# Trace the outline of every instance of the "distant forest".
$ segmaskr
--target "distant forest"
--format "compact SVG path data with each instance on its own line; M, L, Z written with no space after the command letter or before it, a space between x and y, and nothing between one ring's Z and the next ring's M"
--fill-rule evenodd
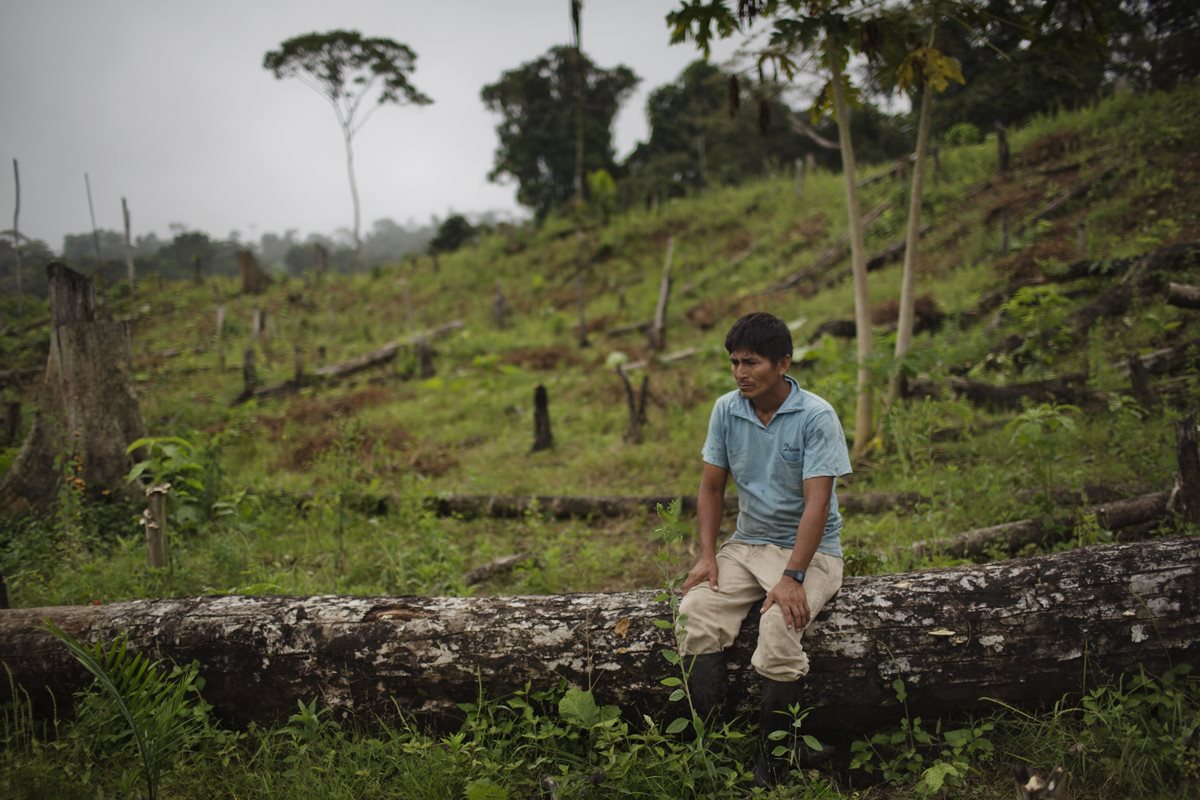
M948 27L939 32L938 46L959 64L966 83L951 85L933 104L933 143L961 144L980 141L1000 127L1019 124L1036 115L1087 105L1112 92L1169 89L1200 74L1200 19L1191 0L1101 0L1090 5L989 0L980 7L980 23L969 32ZM758 72L730 73L702 60L688 65L675 80L650 91L646 109L651 135L620 162L613 156L611 122L639 79L627 66L599 67L583 55L588 123L585 200L590 210L604 214L650 207L712 187L793 171L799 162L839 170L836 126L828 116L815 123L809 111L789 105L795 87ZM480 91L483 104L498 116L498 146L490 179L516 181L518 201L531 211L535 224L568 209L573 192L575 147L571 105L560 101L573 82L571 48L558 47L508 71ZM239 250L250 250L268 272L298 274L315 266L321 251L328 269L347 272L354 268L354 236L343 230L335 236L264 233L255 242L232 235L224 240L179 224L168 242L151 233L135 236L132 247L137 274L176 278L236 274ZM896 104L895 77L884 62L863 65L854 81L861 87L861 103L853 112L851 134L859 162L876 163L911 154L915 138L915 114L886 112ZM411 228L379 218L362 238L362 267L394 262L410 254L450 252L500 223L494 213L457 215ZM123 233L101 230L67 235L57 253L43 241L20 238L24 292L43 297L46 290L45 263L55 257L109 285L125 278L126 258ZM13 230L0 231L0 297L12 297L17 285Z

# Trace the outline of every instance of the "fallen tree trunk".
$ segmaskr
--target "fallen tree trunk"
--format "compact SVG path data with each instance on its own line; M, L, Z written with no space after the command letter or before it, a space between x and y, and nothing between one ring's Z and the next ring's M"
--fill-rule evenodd
M394 341L372 351L336 364L324 366L313 371L311 379L306 375L299 374L288 380L242 392L232 401L232 405L239 405L251 398L266 399L292 394L307 386L319 383L334 382L366 370L385 365L395 360L401 349L405 347L418 346L432 338L444 336L461 329L463 325L462 320L455 320L431 330L410 336L403 340Z
M784 278L771 287L769 291L783 291L791 288L805 281L816 278L849 255L850 251L850 240L848 236L832 245L814 262L808 266ZM891 206L891 202L885 202L878 205L862 218L861 222L864 232L870 229Z
M911 547L919 557L935 550L959 557L983 559L996 550L1012 555L1028 545L1044 546L1069 540L1073 534L1077 522L1088 515L1094 515L1097 523L1102 529L1114 532L1162 519L1168 512L1169 492L1156 492L1132 498L1093 505L1046 517L1021 520L963 532L944 543L917 541Z
M1105 404L1105 394L1086 386L1087 376L1080 373L1039 381L1005 385L990 384L955 376L950 377L943 385L926 378L909 381L904 395L909 398L940 397L944 386L974 405L997 411L1020 411L1025 400L1037 403L1062 403L1085 407Z
M494 495L448 495L425 499L425 506L441 516L518 518L532 513L559 519L598 517L622 517L654 512L657 505L667 506L679 498L683 514L694 514L696 510L696 495L676 496L516 496ZM839 509L845 512L876 514L894 510L911 509L926 499L915 493L838 492ZM739 508L736 494L725 497L725 510L734 514Z
M593 688L599 700L666 720L682 713L659 680L673 672L662 655L673 635L654 623L672 612L653 592L478 598L354 597L208 597L0 611L0 660L37 704L51 691L60 703L87 680L63 646L39 627L48 618L78 639L103 640L126 634L131 648L181 662L200 661L206 699L232 724L280 722L310 698L341 712L388 717L402 712L454 716L457 703L476 701L481 690L490 698L563 680ZM803 730L835 739L890 723L904 712L891 684L901 678L907 687L907 713L927 718L989 707L985 697L1020 707L1046 706L1088 684L1143 669L1153 674L1200 656L1200 537L1100 547L982 566L849 579L809 630L806 648L813 663L804 702L815 707ZM758 678L749 667L758 616L752 613L728 655L733 696L742 703L757 691Z
M1200 286L1169 282L1167 289L1167 303L1177 307L1193 309L1200 309Z

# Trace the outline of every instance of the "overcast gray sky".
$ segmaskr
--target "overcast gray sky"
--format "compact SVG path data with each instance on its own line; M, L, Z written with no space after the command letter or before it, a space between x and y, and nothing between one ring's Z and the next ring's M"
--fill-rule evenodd
M98 227L121 230L121 196L128 198L135 235L152 231L165 238L172 222L222 238L234 231L253 241L266 231L330 232L351 226L351 207L339 129L327 101L295 79L278 81L261 66L264 53L292 35L344 27L406 43L419 54L412 82L435 100L431 107L382 107L354 141L365 231L378 218L424 223L434 216L492 210L520 213L512 186L486 182L496 144L495 119L481 104L480 87L570 38L568 0L195 0L0 0L0 230L11 227L14 205L12 158L19 159L21 179L20 230L58 250L64 234L91 230L83 174L89 173ZM601 66L629 65L643 81L616 121L615 144L622 157L648 135L644 108L648 91L675 78L697 54L693 44L670 46L664 15L677 4L668 0L584 0L583 49Z

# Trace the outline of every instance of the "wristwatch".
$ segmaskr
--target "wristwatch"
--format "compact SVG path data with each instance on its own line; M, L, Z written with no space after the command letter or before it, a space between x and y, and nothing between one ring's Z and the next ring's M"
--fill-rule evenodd
M803 584L806 574L804 570L798 570L784 569L782 573L785 576L790 577L799 583Z

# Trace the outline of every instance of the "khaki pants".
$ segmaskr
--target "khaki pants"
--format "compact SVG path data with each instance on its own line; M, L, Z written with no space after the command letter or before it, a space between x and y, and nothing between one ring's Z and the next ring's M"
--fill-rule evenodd
M697 655L721 651L732 645L743 621L752 607L758 610L766 594L780 580L792 550L773 545L755 545L730 540L717 554L719 591L713 591L708 581L691 588L681 602L680 613L686 615L680 635L680 650L685 655ZM760 617L758 643L750 663L761 676L778 681L795 681L808 674L809 662L801 643L803 631L789 631L777 604ZM841 558L818 552L813 557L806 574L804 585L812 620L842 585L843 563Z

